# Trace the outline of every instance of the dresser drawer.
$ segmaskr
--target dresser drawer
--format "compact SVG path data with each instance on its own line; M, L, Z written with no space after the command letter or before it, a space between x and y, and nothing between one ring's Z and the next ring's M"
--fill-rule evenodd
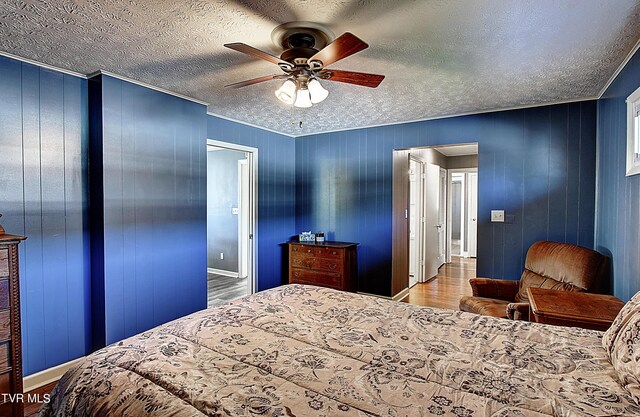
M7 372L0 374L0 393L10 393L11 391L11 372ZM0 403L2 400L2 396L0 396Z
M305 268L310 269L314 268L314 265L316 261L316 258L308 256L294 256L291 260L291 266L297 268Z
M12 416L13 414L13 404L9 401L2 403L2 396L0 396L0 416ZM5 393L9 393L9 391L5 391Z
M10 310L0 310L0 341L8 340L11 336L10 319Z
M325 271L336 272L341 272L342 270L343 263L341 259L321 258L316 258L312 268Z
M334 259L340 259L342 258L343 250L334 248L326 247L320 247L316 248L316 256L318 257Z
M307 256L315 256L315 251L313 246L307 245L294 244L290 245L290 253L294 256L298 255Z
M337 287L341 286L341 275L337 273L324 272L305 269L291 268L291 283L300 283L313 285Z
M4 248L5 249L0 249L0 277L8 277L9 275L9 266L8 253L8 249Z
M0 343L0 372L7 370L11 367L10 358L10 342L3 342L5 343Z
M8 279L0 279L0 309L6 309L10 307L9 281Z

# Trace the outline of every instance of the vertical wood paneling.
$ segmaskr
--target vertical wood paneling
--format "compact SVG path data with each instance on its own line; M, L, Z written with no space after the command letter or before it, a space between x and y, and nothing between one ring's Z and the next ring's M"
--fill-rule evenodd
M5 214L1 221L7 230L29 237L21 247L21 306L24 374L27 375L87 354L89 332L87 320L89 277L88 264L86 163L87 157L87 81L6 58L0 58L0 153L3 159L3 166L0 172L0 211Z
M263 290L284 284L289 281L284 263L284 248L281 244L287 241L299 231L295 227L297 191L296 186L295 139L232 122L212 116L207 116L208 139L258 148L258 205L257 238L258 251L257 256L257 290ZM300 181L310 182L308 186L300 187L300 193L312 186L313 174L302 169ZM322 208L315 207L311 212L321 211ZM313 203L325 204L325 201L318 200ZM323 152L331 152L326 148ZM321 158L320 154L315 157Z
M550 238L592 247L594 225L595 101L468 116L310 136L296 139L296 230L321 230L338 240L359 242L359 291L391 296L392 186L392 151L399 147L436 145L471 142L479 142L478 253L478 275L517 280L521 274L527 249L534 241ZM490 223L490 209L504 209L511 220L502 224ZM351 168L358 169L357 185L345 180Z
M102 99L92 102L101 109L92 114L92 120L101 119L102 129L92 133L91 147L100 154L92 168L92 177L102 177L102 193L93 206L102 204L103 215L96 225L104 238L96 245L102 252L93 255L102 259L104 269L91 277L103 290L93 298L102 298L102 303L95 303L94 316L104 316L92 331L101 334L96 343L109 344L181 316L206 307L206 203L205 199L206 171L202 156L206 141L206 110L204 106L107 76L101 76L96 87Z
M598 125L597 129L598 173L595 247L600 251L612 257L612 287L614 295L626 301L640 290L640 175L626 177L626 143L627 139L626 116L626 98L640 86L640 51L636 53L598 101L597 110ZM580 166L580 172L587 171L589 167ZM586 231L580 231L579 239L583 239ZM592 111L586 117L596 117ZM580 201L581 205L590 203Z

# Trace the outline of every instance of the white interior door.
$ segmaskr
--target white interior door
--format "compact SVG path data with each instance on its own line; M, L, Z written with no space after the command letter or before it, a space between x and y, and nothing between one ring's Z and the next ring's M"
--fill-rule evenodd
M438 211L438 268L446 262L446 213L447 177L447 171L440 167L439 180Z
M250 185L248 153L246 153L248 159L238 160L238 198L239 212L240 216L238 220L238 234L239 238L238 243L238 259L239 263L238 268L239 274L239 278L247 278L249 271L250 233L249 231L250 213Z
M425 256L424 260L425 268L425 278L428 279L437 275L438 269L442 263L440 263L439 258L440 245L439 240L441 234L439 230L443 228L440 222L439 214L440 208L440 166L427 163L425 176L426 188L425 197L423 201L425 202Z
M469 257L477 257L477 197L478 173L468 173L468 180L468 232L467 236L468 254Z
M423 281L422 254L423 219L422 192L423 163L411 158L409 162L410 168L409 178L410 182L409 191L409 288L417 283Z

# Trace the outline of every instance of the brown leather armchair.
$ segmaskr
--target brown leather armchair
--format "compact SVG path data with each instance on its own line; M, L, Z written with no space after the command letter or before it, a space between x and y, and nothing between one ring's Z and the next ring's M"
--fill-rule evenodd
M473 296L465 296L460 299L459 306L460 310L479 314L512 319L529 320L529 302L526 289L530 287L537 287L553 289L557 290L599 292L604 284L608 271L608 258L595 251L579 246L557 242L541 241L533 244L528 251L525 263L525 269L519 281L482 278L473 278L469 280L472 290Z

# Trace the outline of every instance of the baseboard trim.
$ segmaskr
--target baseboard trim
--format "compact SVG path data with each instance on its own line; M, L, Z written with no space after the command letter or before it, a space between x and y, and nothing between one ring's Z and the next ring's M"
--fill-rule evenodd
M394 301L400 301L407 297L409 294L410 290L408 287L403 290L394 296L393 297L374 294L363 292L358 291L357 294L365 295L380 298L386 299Z
M67 370L84 360L84 357L76 359L47 369L46 369L23 378L23 390L25 393L41 387L58 380L62 377Z
M393 301L401 301L405 298L409 296L410 290L409 286L394 296L392 298Z
M210 273L229 277L238 278L240 273L229 271L213 268L207 268L208 273Z

